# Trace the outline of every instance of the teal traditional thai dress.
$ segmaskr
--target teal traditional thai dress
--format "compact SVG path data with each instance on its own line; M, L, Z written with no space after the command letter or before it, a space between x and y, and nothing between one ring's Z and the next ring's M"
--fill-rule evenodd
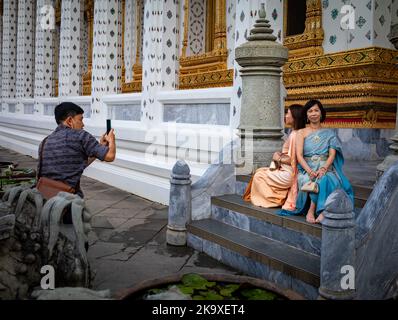
M279 215L298 215L307 213L310 205L310 198L316 205L316 217L325 210L325 203L329 195L339 188L343 189L348 195L354 204L354 198L352 186L344 174L343 171L344 158L343 158L341 142L337 137L335 132L330 129L321 129L307 136L304 140L303 155L306 162L313 171L318 171L326 162L329 156L329 149L336 149L336 156L332 165L323 177L317 181L319 189L319 193L309 193L301 191L301 187L306 183L310 181L309 175L299 163L298 166L298 184L299 190L296 203L296 211L279 210Z

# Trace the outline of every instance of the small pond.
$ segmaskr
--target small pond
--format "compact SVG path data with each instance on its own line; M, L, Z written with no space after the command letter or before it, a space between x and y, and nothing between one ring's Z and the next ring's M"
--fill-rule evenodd
M132 288L125 290L119 294L119 298L126 300L279 300L302 299L302 297L292 291L279 288L276 285L263 280L244 276L196 274L190 274L171 276L144 282Z

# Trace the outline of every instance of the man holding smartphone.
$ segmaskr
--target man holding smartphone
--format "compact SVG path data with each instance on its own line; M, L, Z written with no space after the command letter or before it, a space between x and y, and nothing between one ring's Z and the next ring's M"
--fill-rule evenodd
M108 134L102 135L99 142L91 134L84 130L83 116L84 110L74 103L68 102L63 102L55 108L54 114L58 127L46 138L42 142L39 147L39 168L38 166L39 177L44 177L50 180L63 183L72 188L74 192L83 198L84 196L80 186L80 180L84 169L92 163L96 159L103 161L110 162L114 161L116 153L115 134L112 128Z

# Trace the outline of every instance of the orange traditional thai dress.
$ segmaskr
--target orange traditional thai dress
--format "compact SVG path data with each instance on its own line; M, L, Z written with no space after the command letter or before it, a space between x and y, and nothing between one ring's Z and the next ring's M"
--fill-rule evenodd
M269 208L283 206L283 209L288 210L294 210L298 191L297 186L297 170L296 147L296 131L292 131L288 138L285 142L283 146L282 152L288 154L292 161L292 166L282 164L280 169L272 171L268 168L260 168L256 171L247 188L243 197L245 201L251 201L253 205Z

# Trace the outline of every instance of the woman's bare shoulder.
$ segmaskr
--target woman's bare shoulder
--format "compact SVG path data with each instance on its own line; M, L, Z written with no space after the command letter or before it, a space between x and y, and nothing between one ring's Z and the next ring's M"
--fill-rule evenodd
M306 128L301 129L297 130L297 136L300 136L304 138L308 135L308 129Z

